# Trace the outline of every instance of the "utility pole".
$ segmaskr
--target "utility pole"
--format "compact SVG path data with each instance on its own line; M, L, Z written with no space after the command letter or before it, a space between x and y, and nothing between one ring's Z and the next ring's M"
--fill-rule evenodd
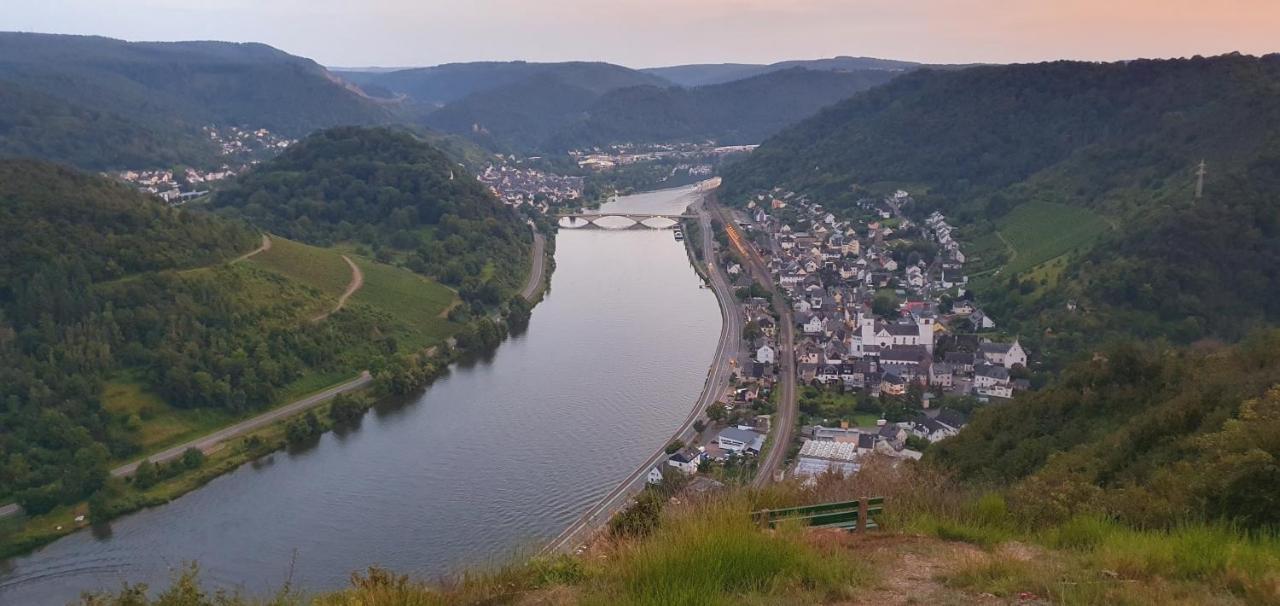
M1195 190L1195 199L1198 200L1203 196L1204 179L1206 174L1206 164L1203 158L1199 164L1196 174L1197 174L1197 182Z

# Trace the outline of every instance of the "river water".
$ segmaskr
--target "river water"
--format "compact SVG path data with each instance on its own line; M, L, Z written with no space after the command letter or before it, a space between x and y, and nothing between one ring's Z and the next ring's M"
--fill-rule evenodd
M221 477L172 503L118 519L107 533L78 532L27 556L0 563L0 605L66 604L85 591L118 588L123 581L163 585L185 562L198 561L205 584L263 596L291 578L294 586L311 592L344 587L350 573L375 564L428 581L464 568L500 564L549 540L622 480L678 427L697 399L715 349L721 323L714 293L704 289L670 230L562 230L556 242L556 264L548 297L535 308L527 333L503 343L489 360L455 368L418 398L374 409L353 432L325 434L314 447L295 453L282 452ZM620 197L603 208L613 212L677 213L694 200L691 187Z

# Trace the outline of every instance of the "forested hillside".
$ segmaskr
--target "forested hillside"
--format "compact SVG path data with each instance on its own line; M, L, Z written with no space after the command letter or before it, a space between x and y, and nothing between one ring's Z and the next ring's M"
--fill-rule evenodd
M617 88L645 85L663 85L668 83L661 78L607 63L590 62L536 63L520 61L506 62L478 62L458 63L385 72L341 72L344 77L363 86L373 86L429 107L439 106L461 100L471 95L500 89L536 78L552 77L568 85L585 89L594 96Z
M1046 523L1060 521L1078 513L1103 513L1139 526L1167 527L1186 521L1216 519L1256 526L1280 524L1280 332L1272 330L1255 335L1235 347L1179 350L1156 346L1118 345L1068 369L1055 385L1007 404L982 408L961 434L930 447L927 460L956 472L962 481L1013 484L1016 504Z
M639 71L664 78L680 86L691 87L719 84L759 76L767 73L800 67L805 69L818 71L851 72L874 70L900 72L916 69L922 65L913 62L861 57L840 56L822 59L784 61L771 64L749 64L735 63L681 65L643 69Z
M1050 330L1038 339L1058 350L1073 351L1111 337L1167 338L1179 343L1189 343L1208 336L1234 341L1254 330L1280 322L1280 300L1275 297L1276 284L1280 284L1280 139L1245 168L1230 171L1210 182L1201 200L1152 209L1149 217L1138 219L1061 266L1061 273L1053 282L1039 283L1034 274L994 280L983 292L989 310L1030 330Z
M392 115L385 105L370 100L310 60L293 56L265 45L212 42L134 43L99 37L14 33L0 33L0 110L0 156L34 156L95 169L166 165L178 161L189 164L212 161L217 155L199 129L208 125L266 128L292 137L327 126L388 122Z
M750 158L727 169L723 196L742 201L748 193L778 186L808 193L829 209L849 209L858 199L901 186L911 190L921 204L909 212L941 209L959 225L976 290L1009 332L1020 332L1042 351L1064 352L1112 335L1166 336L1185 342L1209 335L1237 339L1253 325L1280 319L1267 289L1277 276L1275 160L1280 129L1280 56L1233 56L1103 64L1069 62L912 72L828 109L767 141ZM1098 227L1091 237L1053 243L1018 232L1030 229L1054 231L1054 223L1081 213ZM1202 159L1209 169L1203 200L1194 200L1195 170ZM1018 239L1026 241L1046 250L1018 250ZM1078 303L1078 312L1067 313L1067 302Z
M540 74L508 85L475 93L426 115L424 122L430 128L445 132L465 135L493 149L504 151L512 150L526 152L543 149L549 140L580 117L601 94L552 74Z
M338 128L316 133L217 193L211 206L226 214L242 217L270 232L322 246L345 243L368 246L382 260L403 262L408 268L462 289L465 298L483 291L484 303L498 303L499 293L521 283L531 241L530 230L518 216L494 198L482 184L437 149L407 133L384 128Z
M109 465L140 454L153 421L180 416L182 409L207 408L229 417L275 402L278 394L304 375L317 372L355 372L343 354L375 338L377 323L362 314L344 314L318 327L303 320L316 295L312 290L245 264L221 263L254 248L261 238L248 228L221 219L175 210L122 186L51 165L28 161L0 161L0 364L0 501L17 500L29 513L38 514L58 505L78 502L105 485ZM108 387L163 397L163 403L136 408L133 401L113 402Z
M550 73L479 93L447 105L425 117L426 124L441 131L465 134L494 148L527 151L559 151L628 142L698 141L710 139L726 143L754 143L830 104L894 78L900 72L885 70L863 70L850 72L816 71L795 67L732 82L686 89L662 84L609 88L566 79Z
M585 114L556 134L550 146L558 149L585 148L623 142L652 142L714 140L725 145L758 143L783 128L813 114L822 108L864 90L887 82L900 74L886 70L865 70L853 72L816 71L796 67L727 83L693 88L634 87L616 90L606 94L586 109Z

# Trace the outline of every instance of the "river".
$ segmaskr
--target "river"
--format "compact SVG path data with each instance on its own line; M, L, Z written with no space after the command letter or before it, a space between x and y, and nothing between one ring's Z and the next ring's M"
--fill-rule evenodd
M351 572L377 564L427 581L466 568L502 563L547 541L608 492L667 439L688 414L700 393L721 327L716 297L701 285L682 247L667 230L565 230L558 235L550 293L535 309L527 332L502 344L487 361L458 366L415 399L376 407L354 431L327 434L313 447L300 452L280 452L221 477L167 505L120 518L104 533L81 531L27 556L0 563L0 604L65 604L86 591L118 588L124 580L162 586L184 562L198 562L205 585L263 596L290 579L298 589L318 591L344 587ZM694 200L691 187L621 197L603 206L613 212L676 213Z

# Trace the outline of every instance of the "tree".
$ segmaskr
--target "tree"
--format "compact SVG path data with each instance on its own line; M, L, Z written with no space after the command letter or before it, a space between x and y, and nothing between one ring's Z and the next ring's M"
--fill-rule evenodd
M674 454L682 449L685 445L682 440L676 439L671 442L666 446L665 451L668 455Z
M364 412L364 408L354 397L347 394L339 394L332 402L329 409L329 418L336 425L342 425L347 426L352 425L359 421Z
M158 479L158 474L155 466L148 458L140 462L135 470L134 476L134 485L144 490L153 486Z
M885 291L881 291L873 298L872 309L875 314L882 317L892 317L898 314L898 301L896 295L890 292Z
M205 454L198 448L192 447L185 450L180 458L180 462L183 467L189 470L198 468L205 462Z

